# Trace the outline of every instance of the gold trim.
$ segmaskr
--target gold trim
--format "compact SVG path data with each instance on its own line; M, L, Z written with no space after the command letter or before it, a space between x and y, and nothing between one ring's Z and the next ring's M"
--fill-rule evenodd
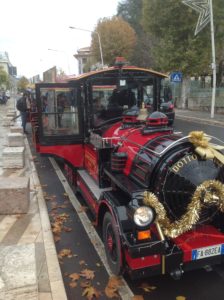
M166 268L165 263L165 257L166 256L162 255L162 275L163 275L166 273L165 266Z
M155 222L157 229L157 230L159 234L161 241L164 241L165 239L164 235L160 226L158 222L157 221Z
M76 81L93 76L98 74L105 73L115 70L117 70L120 68L116 67L107 67L109 68L102 69L81 74L81 75L71 78L68 79L68 81ZM133 66L125 66L120 69L124 70L129 71L127 70L134 71L141 71L155 75L165 78L168 78L168 75L160 72L155 71L151 69L147 69Z

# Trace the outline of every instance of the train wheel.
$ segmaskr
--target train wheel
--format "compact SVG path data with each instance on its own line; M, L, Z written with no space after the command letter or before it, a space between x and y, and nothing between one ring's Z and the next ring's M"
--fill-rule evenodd
M112 216L109 212L107 212L104 217L103 224L103 238L105 249L106 254L108 262L109 265L111 270L115 275L119 275L121 274L123 269L122 262L122 256L121 252L120 239L118 231L115 226L115 222Z

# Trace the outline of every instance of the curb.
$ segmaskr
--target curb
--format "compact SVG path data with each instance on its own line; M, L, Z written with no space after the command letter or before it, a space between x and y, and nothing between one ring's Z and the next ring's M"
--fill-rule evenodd
M29 157L30 169L31 172L30 177L32 177L33 183L37 192L37 198L41 223L43 238L44 247L46 256L46 260L50 285L51 288L52 300L67 300L67 297L62 276L60 266L58 260L57 254L50 223L46 205L40 183L32 156L29 144L26 137L25 140L25 144L27 152Z

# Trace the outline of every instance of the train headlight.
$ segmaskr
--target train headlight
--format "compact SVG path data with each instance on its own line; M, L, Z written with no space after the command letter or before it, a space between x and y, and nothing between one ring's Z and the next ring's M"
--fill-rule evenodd
M154 213L154 212L150 207L146 206L142 206L142 207L137 208L134 214L134 220L135 224L141 227L143 227L149 225L153 221L155 216Z

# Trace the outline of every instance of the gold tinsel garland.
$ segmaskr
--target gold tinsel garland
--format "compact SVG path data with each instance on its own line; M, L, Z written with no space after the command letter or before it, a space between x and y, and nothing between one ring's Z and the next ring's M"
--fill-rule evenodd
M224 185L218 181L214 180L209 180L204 182L199 186L197 188L194 193L191 201L187 207L187 212L178 220L172 223L167 216L166 210L162 204L154 194L150 192L144 192L144 204L149 206L155 209L156 213L156 220L161 227L164 234L169 237L174 238L178 236L191 229L194 224L196 224L200 217L200 213L204 203L209 204L216 205L221 212L224 212Z

